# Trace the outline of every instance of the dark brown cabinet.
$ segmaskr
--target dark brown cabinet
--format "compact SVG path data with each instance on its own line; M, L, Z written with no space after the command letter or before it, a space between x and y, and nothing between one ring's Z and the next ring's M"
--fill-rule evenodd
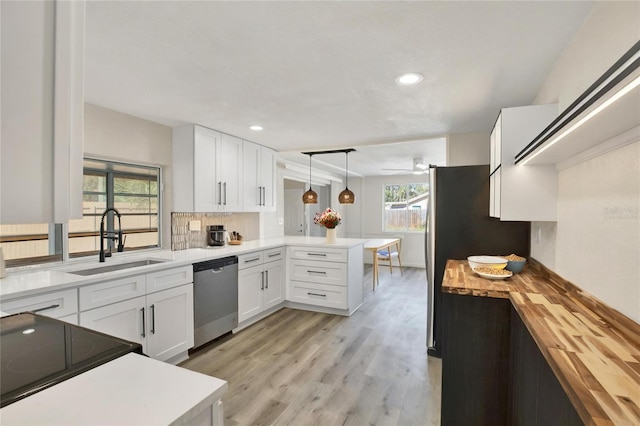
M530 425L584 425L526 327L513 307L511 307L510 320L511 325L510 354L510 378L509 383L510 393L508 424L525 426Z
M443 297L443 329L441 422L442 426L455 425L546 425L583 425L581 420L526 327L508 299L449 294L445 293Z
M510 300L500 299L449 294L443 294L443 329L441 425L506 425L509 376Z

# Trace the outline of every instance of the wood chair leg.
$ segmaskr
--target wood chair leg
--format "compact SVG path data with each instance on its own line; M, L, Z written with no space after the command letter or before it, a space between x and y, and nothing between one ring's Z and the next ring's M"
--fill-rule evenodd
M402 277L402 268L400 256L400 249L399 244L396 244L398 256L396 257L398 258L400 273Z

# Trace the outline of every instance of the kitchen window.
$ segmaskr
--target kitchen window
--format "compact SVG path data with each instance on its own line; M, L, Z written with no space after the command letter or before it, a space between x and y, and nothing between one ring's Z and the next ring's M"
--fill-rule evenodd
M64 260L66 253L70 257L97 255L100 245L99 231L102 214L107 207L115 207L121 214L122 229L125 240L125 251L161 246L160 222L161 200L159 193L161 169L156 167L99 160L86 158L84 162L83 173L83 219L71 220L66 224L0 224L0 244L7 267L18 267ZM118 219L110 214L105 219L105 231L118 231ZM114 241L106 240L105 248L114 247Z
M393 184L384 186L383 201L384 208L383 217L383 232L424 232L426 224L427 205L429 193L427 183L409 183L407 184Z
M92 159L84 159L83 191L83 218L69 221L68 237L70 258L97 254L100 247L99 230L103 212L108 208L115 208L120 212L123 235L125 242L125 251L160 246L160 198L159 194L160 168ZM105 216L105 231L118 232L118 218L112 214ZM116 241L105 240L105 250L111 248L114 252Z

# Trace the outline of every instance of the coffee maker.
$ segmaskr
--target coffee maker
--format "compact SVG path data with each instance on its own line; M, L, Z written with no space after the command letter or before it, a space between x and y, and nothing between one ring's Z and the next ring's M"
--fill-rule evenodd
M225 246L225 239L226 231L223 225L211 225L207 227L207 244L210 246Z

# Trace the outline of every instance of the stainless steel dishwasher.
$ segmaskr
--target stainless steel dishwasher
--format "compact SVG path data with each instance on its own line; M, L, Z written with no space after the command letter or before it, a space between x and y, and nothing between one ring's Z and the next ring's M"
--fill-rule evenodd
M237 256L231 256L204 262L193 264L194 272L194 347L200 346L230 331L238 325L238 261Z

